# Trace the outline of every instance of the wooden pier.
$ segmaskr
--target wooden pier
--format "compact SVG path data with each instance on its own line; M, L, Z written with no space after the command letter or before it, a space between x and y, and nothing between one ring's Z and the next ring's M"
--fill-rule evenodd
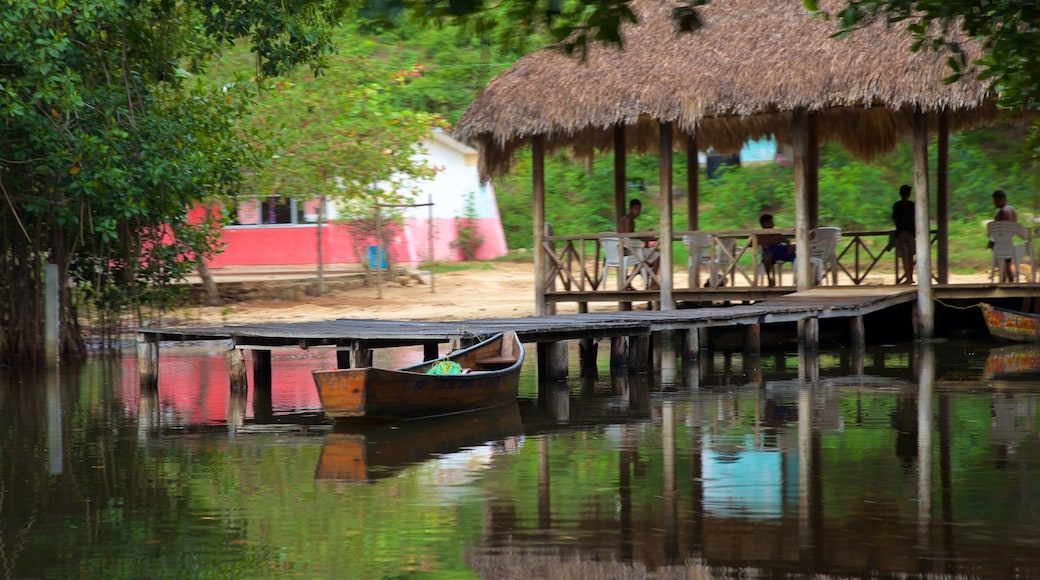
M229 341L228 361L232 388L246 388L244 349L253 350L254 381L259 388L271 382L271 350L285 348L335 348L339 368L371 365L373 349L407 346L423 346L425 359L438 356L440 344L461 345L506 330L516 331L522 342L538 344L538 372L541 379L564 379L567 375L567 340L582 340L582 365L595 364L595 348L588 348L595 339L611 338L611 366L625 365L639 373L650 369L650 336L679 336L683 357L696 358L706 329L731 326L745 327L745 353L761 353L760 325L797 322L800 342L814 350L818 344L818 320L840 318L849 319L852 346L865 343L863 316L915 300L918 292L910 287L820 287L749 304L668 310L633 310L511 318L497 318L439 322L354 319L293 323L262 323L246 325L199 327L144 328L138 329L138 361L142 387L157 387L160 342Z

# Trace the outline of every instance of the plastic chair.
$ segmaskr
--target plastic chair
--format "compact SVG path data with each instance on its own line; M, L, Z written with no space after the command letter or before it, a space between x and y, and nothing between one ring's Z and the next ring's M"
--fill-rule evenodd
M636 256L628 255L624 255L624 265L622 266L620 247L620 239L617 237L602 237L599 241L604 253L604 258L601 276L597 284L597 288L601 288L607 277L609 268L616 268L619 284L619 289L623 289L624 285L624 281L628 278L628 273L630 269L639 265L639 260ZM645 286L647 282L647 276L645 272L641 272Z
M699 272L701 266L707 266L709 274L707 287L717 287L718 281L718 265L717 258L712 255L712 236L708 234L691 234L682 236L683 242L689 252L688 269L689 288L698 288L700 284Z
M1021 261L1028 256L1031 260L1033 255L1031 234L1028 229L1016 222L1006 221L994 221L987 224L987 235L992 244L992 258L990 272L990 282L993 283L995 272L1001 272L1000 277L1002 278L1003 261L1010 259L1013 263L1014 282L1018 282L1019 278ZM1025 241L1017 243L1013 241L1016 237ZM1032 274L1031 280L1035 278Z
M813 270L814 277L817 285L822 284L824 277L830 275L832 285L837 285L838 271L838 264L836 252L841 235L841 229L837 227L819 227L811 231L810 252L810 264Z

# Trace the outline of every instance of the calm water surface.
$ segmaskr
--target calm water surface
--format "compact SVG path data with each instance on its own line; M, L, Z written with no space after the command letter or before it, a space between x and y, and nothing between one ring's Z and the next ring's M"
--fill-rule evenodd
M133 354L115 361L96 361L77 371L34 375L0 371L0 572L10 578L262 578L266 577L361 578L443 577L448 578L1040 578L1040 433L1037 429L1040 349L951 343L929 347L897 346L840 351L770 353L757 358L716 352L687 365L663 362L652 375L612 374L603 362L596 377L579 377L575 352L571 381L538 386L532 356L528 356L518 405L448 418L350 429L325 422L308 372L336 366L331 353L274 353L272 397L230 397L222 347L163 347L158 393L140 393ZM416 360L419 352L399 351L377 354L377 365L395 366Z

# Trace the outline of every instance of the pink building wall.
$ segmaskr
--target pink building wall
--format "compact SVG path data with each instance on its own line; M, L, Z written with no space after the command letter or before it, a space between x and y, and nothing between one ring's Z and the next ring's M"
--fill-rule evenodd
M493 189L490 184L480 184L476 166L476 151L438 131L423 146L427 161L438 170L435 179L417 185L422 190L415 203L433 202L432 215L429 206L404 210L402 230L395 235L386 252L392 262L417 267L430 259L430 231L433 227L433 260L438 261L459 261L463 259L462 249L453 246L462 219L470 219L483 241L474 254L478 260L493 259L507 254L508 250ZM252 200L239 203L237 210L238 225L224 228L222 232L223 252L207 262L210 267L297 265L316 265L318 261L316 217L319 203L315 200L302 203L305 224L271 224L273 216L263 216L260 201ZM331 205L326 213L332 220L321 228L324 265L367 263L371 239L355 240L347 226L337 220L337 209Z

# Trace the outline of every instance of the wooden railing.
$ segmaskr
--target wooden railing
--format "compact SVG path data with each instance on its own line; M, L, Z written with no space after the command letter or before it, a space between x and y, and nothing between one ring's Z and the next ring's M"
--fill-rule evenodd
M660 284L660 275L649 266L655 257L649 252L635 248L648 234L622 234L606 233L564 236L545 235L543 245L546 269L544 293L571 293L637 289ZM718 278L706 280L702 268L693 268L697 281L681 276L673 277L673 289L713 289L728 286L756 286L762 283L762 273L759 267L761 253L755 240L756 230L729 230L725 231L676 232L671 239L676 250L684 244L684 235L707 234L711 235L710 259L719 265ZM889 231L843 232L835 251L837 259L837 285L860 285L883 269L886 274L893 272L892 284L896 284L905 273L900 273L893 249L889 244ZM610 268L624 273L620 276L611 272L604 273L605 256L601 238L619 238L621 249L619 255L623 264L625 254L629 255L630 267ZM679 258L687 253L675 251L674 272L687 272L688 262ZM785 265L787 275L782 280L782 285L793 285L792 267ZM881 263L886 258L892 260L893 268L882 268ZM794 232L779 230L792 240ZM937 239L933 230L930 241L933 247Z

